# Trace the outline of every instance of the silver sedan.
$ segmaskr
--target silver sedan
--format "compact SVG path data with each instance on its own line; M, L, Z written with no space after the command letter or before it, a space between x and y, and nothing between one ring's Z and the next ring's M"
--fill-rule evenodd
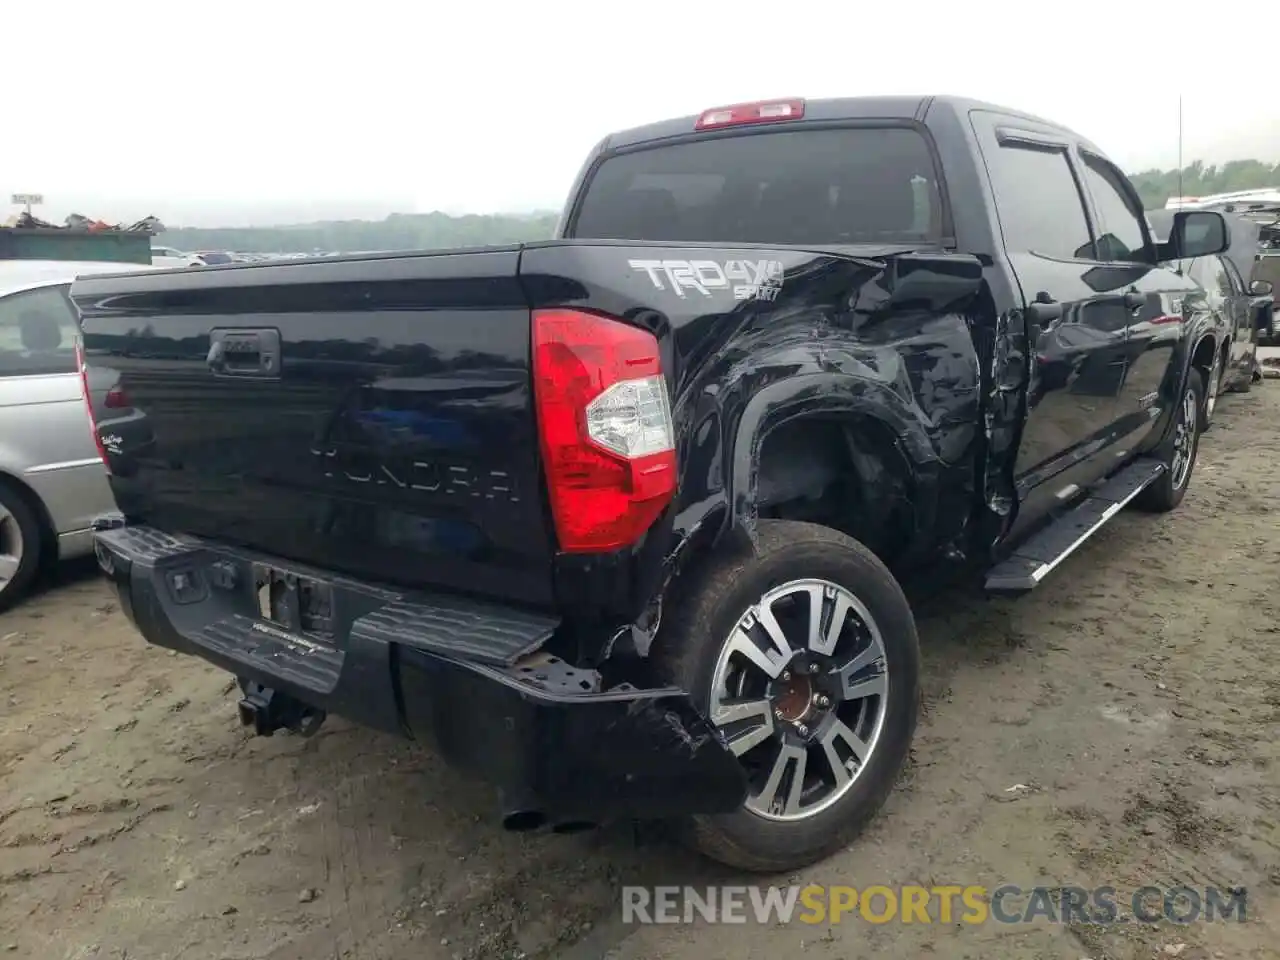
M76 360L76 345L79 335L78 313L67 295L74 277L91 273L152 269L140 264L16 260L0 262L0 611L22 598L42 569L55 562L92 551L91 519L115 508L103 464L90 428Z

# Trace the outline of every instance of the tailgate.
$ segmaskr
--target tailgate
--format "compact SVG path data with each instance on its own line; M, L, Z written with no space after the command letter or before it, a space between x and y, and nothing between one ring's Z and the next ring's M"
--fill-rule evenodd
M131 522L212 538L385 583L443 586L540 605L551 603L552 529L543 504L530 376L530 313L518 279L518 249L246 266L78 280L72 294L82 314L89 389L119 506Z

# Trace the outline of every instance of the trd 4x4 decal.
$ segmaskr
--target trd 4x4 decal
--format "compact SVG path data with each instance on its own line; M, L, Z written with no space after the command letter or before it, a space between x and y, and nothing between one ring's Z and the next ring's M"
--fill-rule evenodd
M637 260L627 261L633 270L644 272L658 290L669 290L684 299L687 291L696 291L705 296L712 296L715 292L730 290L734 298L739 301L752 300L774 301L781 290L784 278L784 264L776 260L730 260L722 262L711 260Z

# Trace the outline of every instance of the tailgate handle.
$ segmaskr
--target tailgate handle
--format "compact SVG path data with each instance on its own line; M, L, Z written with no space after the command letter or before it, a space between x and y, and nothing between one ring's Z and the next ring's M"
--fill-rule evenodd
M210 344L206 362L211 371L217 376L264 379L274 379L280 377L280 333L273 329L250 330L242 329L211 330L209 336Z

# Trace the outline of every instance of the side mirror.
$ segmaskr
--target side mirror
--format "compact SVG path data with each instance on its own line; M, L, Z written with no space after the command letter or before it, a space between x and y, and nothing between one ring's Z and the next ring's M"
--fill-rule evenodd
M1274 286L1272 282L1268 280L1253 280L1250 284L1248 290L1249 295L1253 297L1262 297L1271 296L1274 291Z
M1160 259L1164 261L1196 258L1221 253L1229 246L1230 235L1226 220L1221 214L1211 211L1184 211L1174 214L1169 241L1160 245Z

